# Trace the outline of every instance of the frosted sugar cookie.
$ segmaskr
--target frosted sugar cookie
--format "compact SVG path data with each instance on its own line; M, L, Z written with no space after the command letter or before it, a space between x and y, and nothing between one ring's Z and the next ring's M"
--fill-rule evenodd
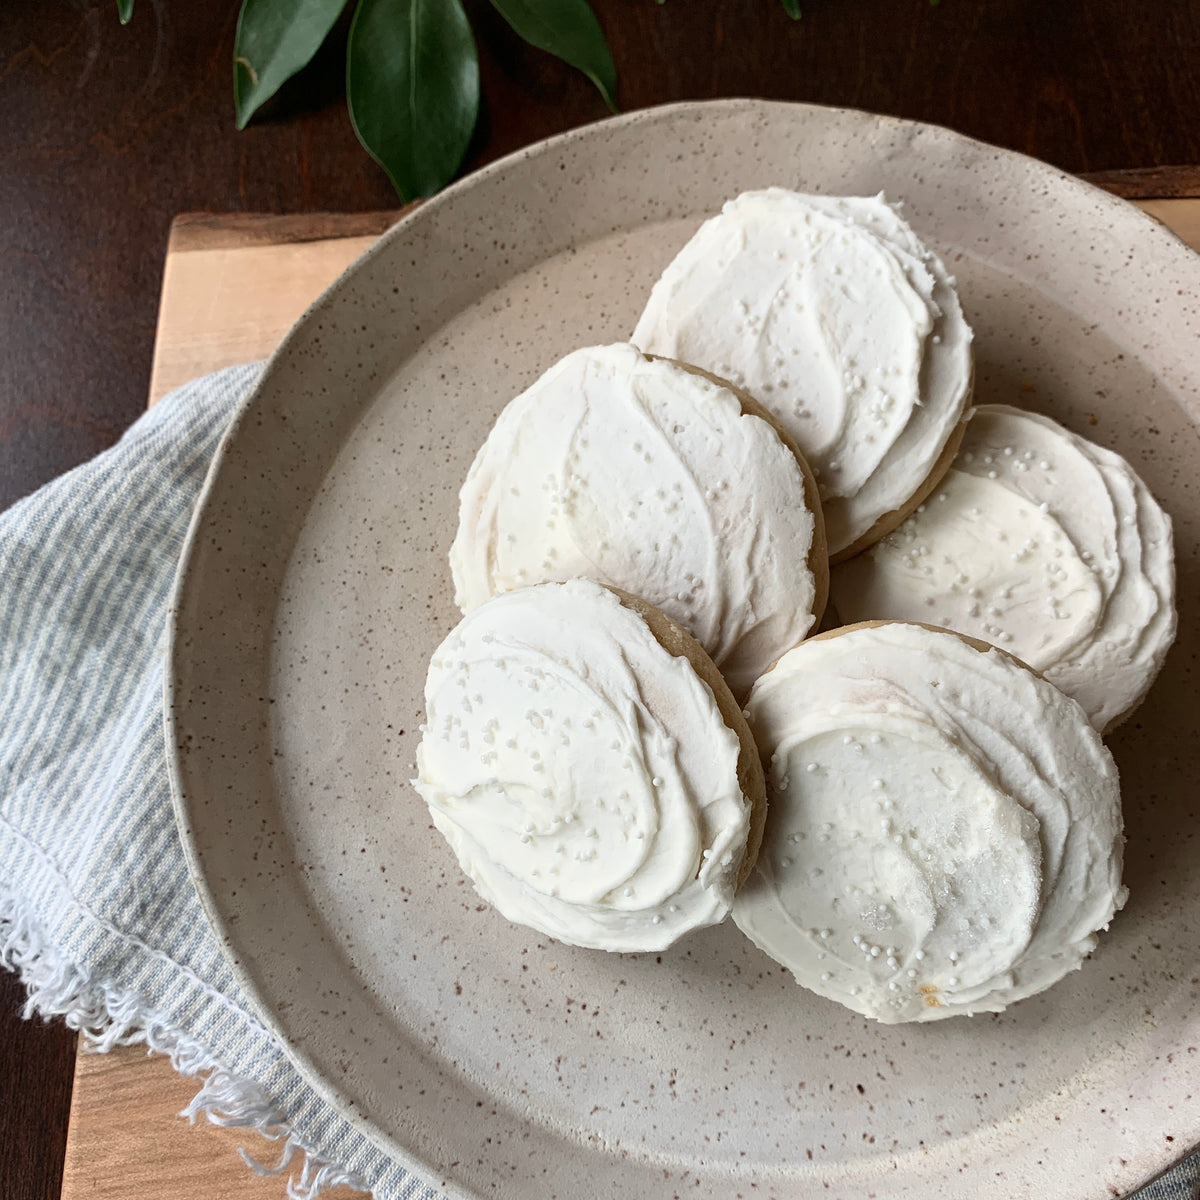
M778 417L815 471L824 509L830 554L835 562L853 555L896 525L935 482L949 462L970 395L972 373L971 334L947 271L883 197L834 197L802 195L777 188L740 195L700 227L659 279L632 335L642 350L695 363L745 388Z
M1161 667L1176 630L1171 522L1123 458L1074 434L1047 417L1002 405L983 405L975 410L952 468L924 505L877 545L833 572L832 595L841 621L872 619L920 620L976 636L1012 652L1081 703L1098 729L1110 730L1141 701Z
M1001 1009L1046 988L1079 966L1127 895L1120 883L1123 842L1117 773L1109 753L1077 704L1002 651L924 626L894 623L861 625L816 636L787 654L755 685L746 710L761 751L769 762L767 827L757 865L734 903L734 919L745 933L808 988L884 1023L926 1020Z
M828 569L816 488L806 465L755 401L682 364L648 358L629 344L584 348L565 357L505 408L475 459L461 491L459 526L449 555L458 606L468 612L494 594L537 583L585 576L644 597L684 627L701 643L739 696L776 657L813 629L825 603Z
M659 951L690 930L722 921L761 839L765 800L761 765L745 720L719 674L693 639L650 606L584 579L523 589L494 598L470 612L433 655L426 686L427 718L418 752L416 787L478 892L507 918L571 944L615 951Z

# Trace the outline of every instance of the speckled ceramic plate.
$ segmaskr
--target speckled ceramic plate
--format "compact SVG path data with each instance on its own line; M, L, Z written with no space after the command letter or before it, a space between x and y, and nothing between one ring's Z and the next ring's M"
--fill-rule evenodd
M231 432L211 475L185 557L174 622L168 723L180 817L202 896L246 986L306 1077L376 1140L459 1196L520 1197L1014 1197L1090 1198L1129 1191L1200 1139L1200 810L1196 627L1200 385L1200 259L1138 211L1043 165L927 126L814 107L731 101L640 112L538 145L466 180L404 220L322 298L285 341ZM977 333L977 399L1033 406L1130 458L1174 517L1180 561L1181 637L1146 707L1111 740L1125 784L1130 902L1083 971L1004 1014L910 1028L876 1026L799 988L727 923L660 955L615 956L558 946L507 923L477 900L410 786L427 657L456 619L446 562L461 478L500 407L567 350L628 336L652 281L701 219L738 191L774 184L838 193L888 192L951 265Z

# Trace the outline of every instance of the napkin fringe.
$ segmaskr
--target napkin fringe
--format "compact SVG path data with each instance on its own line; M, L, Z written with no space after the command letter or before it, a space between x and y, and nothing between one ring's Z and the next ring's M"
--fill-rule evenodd
M315 1200L324 1189L342 1184L367 1192L367 1185L353 1173L313 1152L290 1128L257 1084L224 1068L208 1049L164 1025L138 995L94 981L46 937L28 907L10 895L0 896L0 965L17 973L28 993L20 1014L26 1019L62 1017L69 1028L83 1034L88 1051L107 1052L118 1046L145 1044L150 1053L165 1054L178 1074L191 1078L205 1076L195 1097L179 1115L194 1123L200 1116L221 1127L253 1128L267 1140L284 1142L279 1160L273 1167L258 1162L243 1149L238 1151L247 1165L261 1175L277 1175L292 1167L285 1194L293 1200ZM298 1153L302 1161L292 1166Z
M321 1159L303 1147L294 1134L287 1134L287 1139L283 1147L279 1162L273 1167L260 1163L243 1149L239 1149L239 1153L248 1166L261 1176L275 1176L286 1169L297 1152L303 1153L299 1179L290 1176L287 1186L287 1196L293 1200L315 1200L324 1189L342 1184L365 1191L367 1186L352 1173L332 1162Z
M313 1153L281 1118L280 1112L253 1082L217 1066L212 1069L201 1089L181 1114L193 1123L201 1114L211 1123L225 1127L252 1127L270 1141L283 1140L279 1161L273 1166L262 1163L241 1147L238 1152L246 1164L260 1176L272 1176L280 1174L289 1167L298 1152L303 1156L299 1168L299 1177L289 1177L286 1194L293 1200L315 1200L325 1188L343 1184L367 1192L367 1185L350 1171Z

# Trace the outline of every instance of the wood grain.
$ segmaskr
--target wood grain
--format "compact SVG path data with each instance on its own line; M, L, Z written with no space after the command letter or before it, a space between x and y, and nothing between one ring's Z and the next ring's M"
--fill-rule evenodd
M62 1200L174 1200L203 1180L205 1194L236 1200L281 1200L285 1186L279 1177L261 1178L249 1171L236 1152L242 1146L255 1160L271 1162L274 1148L255 1134L198 1124L194 1129L172 1117L194 1096L198 1084L177 1077L166 1060L147 1056L141 1048L127 1048L102 1056L81 1052L76 1063L70 1125L63 1174ZM288 224L286 241L274 246L261 243L262 226L236 218L226 224L211 216L198 220L188 216L175 224L189 231L187 239L174 242L166 264L153 374L155 400L167 384L222 365L265 357L291 322L324 285L352 261L371 240L358 237L308 239L299 218ZM1200 199L1145 202L1142 206L1200 250ZM328 1193L331 1200L360 1195L347 1188ZM317 217L310 228L328 232L327 217ZM246 236L245 248L234 248L237 236Z
M1139 202L1139 207L1163 223L1194 249L1200 250L1200 200L1192 199L1165 199ZM1200 194L1200 186L1196 190Z
M186 213L176 217L172 223L167 244L168 253L229 248L243 249L255 245L274 246L291 243L355 237L372 238L380 235L413 206L393 210L358 213L316 213L279 215L263 213L224 214Z
M415 205L403 209L361 214L320 214L280 217L267 214L236 214L224 219L211 214L183 214L174 221L169 235L149 393L152 404L173 388L208 371L267 357L310 302L381 234Z
M1122 169L1084 173L1083 177L1093 184L1124 198L1131 199L1187 198L1200 195L1200 165Z
M25 1022L14 1015L25 1002L25 990L15 976L0 968L0 1110L0 1197L4 1200L55 1200L59 1197L64 1153L68 1131L68 1110L72 1089L72 1068L75 1061L75 1036L59 1022L50 1024L35 1018ZM24 1135L25 1129L37 1130L37 1138Z
M75 1068L75 1095L63 1174L61 1200L177 1200L182 1196L235 1200L284 1200L289 1175L299 1171L299 1156L280 1174L260 1175L243 1160L241 1152L260 1165L270 1167L279 1163L280 1147L253 1131L221 1127L201 1119L192 1124L178 1118L198 1090L198 1082L177 1075L166 1058L148 1055L143 1047L125 1047L106 1054L81 1053ZM321 1192L325 1200L360 1200L365 1193L343 1186ZM25 1193L14 1191L2 1195L24 1200Z

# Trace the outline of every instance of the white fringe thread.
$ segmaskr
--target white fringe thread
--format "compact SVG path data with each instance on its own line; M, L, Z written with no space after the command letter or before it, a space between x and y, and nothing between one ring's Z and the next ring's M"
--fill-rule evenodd
M259 1163L242 1148L238 1151L248 1166L261 1175L279 1175L292 1166L285 1193L292 1200L315 1200L324 1189L342 1184L367 1192L367 1185L353 1173L324 1158L303 1143L256 1083L224 1069L207 1049L168 1026L146 1008L140 997L91 979L55 947L51 946L28 912L11 896L0 899L0 965L18 973L28 992L21 1016L63 1017L68 1027L82 1033L89 1051L104 1052L125 1045L145 1043L149 1053L167 1054L176 1072L189 1077L205 1076L199 1091L181 1115L193 1123L201 1116L222 1127L252 1128L269 1141L284 1142L279 1160L273 1167ZM302 1155L298 1175L292 1163L297 1154Z

